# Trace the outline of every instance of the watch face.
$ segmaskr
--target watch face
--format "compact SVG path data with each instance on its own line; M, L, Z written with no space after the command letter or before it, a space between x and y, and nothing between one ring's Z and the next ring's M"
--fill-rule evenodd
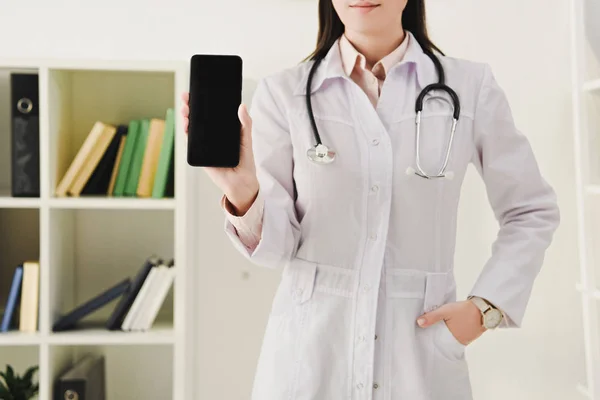
M503 317L501 312L499 310L493 309L485 313L484 322L484 324L487 329L493 329L497 327L501 322Z

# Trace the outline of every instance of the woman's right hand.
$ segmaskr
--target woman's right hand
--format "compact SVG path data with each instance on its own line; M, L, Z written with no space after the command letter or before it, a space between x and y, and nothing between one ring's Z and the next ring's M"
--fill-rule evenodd
M231 168L203 167L215 184L219 187L233 207L233 211L239 216L244 215L253 203L258 193L259 187L252 148L252 120L246 107L243 103L238 110L238 114L241 124L241 137L240 160L238 166ZM184 118L184 129L187 136L189 123L189 93L185 92L182 96L184 105L181 111Z

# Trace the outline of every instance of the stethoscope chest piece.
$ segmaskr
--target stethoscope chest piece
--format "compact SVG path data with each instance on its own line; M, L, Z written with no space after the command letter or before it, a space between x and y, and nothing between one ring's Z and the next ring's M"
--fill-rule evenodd
M326 146L322 144L319 144L315 146L308 149L307 154L308 159L313 162L317 164L321 164L323 165L332 163L335 159L336 154Z

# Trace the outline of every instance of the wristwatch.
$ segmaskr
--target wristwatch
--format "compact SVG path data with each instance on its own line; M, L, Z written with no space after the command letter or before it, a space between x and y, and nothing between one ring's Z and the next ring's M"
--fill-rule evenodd
M487 329L494 329L498 327L502 321L503 317L503 313L501 311L485 300L479 297L475 296L470 296L469 299L471 301L478 307L482 314L483 326Z

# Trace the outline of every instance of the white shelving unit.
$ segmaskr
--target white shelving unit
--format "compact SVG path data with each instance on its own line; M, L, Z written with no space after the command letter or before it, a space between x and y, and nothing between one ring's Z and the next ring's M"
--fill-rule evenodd
M581 293L583 317L583 336L585 348L586 382L581 382L577 389L585 399L600 400L600 272L600 258L598 242L600 237L600 79L600 3L596 0L571 0L572 54L573 111L574 121L573 133L574 139L577 198L580 275L580 281L575 288Z
M194 387L193 366L193 271L189 262L194 255L188 232L186 185L190 178L185 157L185 140L179 111L182 105L180 94L188 89L188 64L184 62L87 60L4 60L0 58L0 307L4 307L15 267L23 260L37 259L40 263L39 319L38 332L29 334L16 331L0 334L0 370L9 362L21 373L30 365L39 364L40 400L52 400L53 381L85 352L102 353L106 360L107 399L192 399ZM168 199L113 198L109 197L55 198L54 190L96 120L112 123L126 123L135 118L164 116L168 107L176 109L175 170L175 197ZM161 310L156 324L147 332L109 331L101 328L52 333L52 324L63 314L127 277L133 278L147 257L156 254L166 259L174 258L178 270L174 285ZM41 193L39 198L10 198L10 93L7 89L8 74L13 71L32 71L39 74L40 111L40 151ZM94 313L92 319L104 323L117 301Z

